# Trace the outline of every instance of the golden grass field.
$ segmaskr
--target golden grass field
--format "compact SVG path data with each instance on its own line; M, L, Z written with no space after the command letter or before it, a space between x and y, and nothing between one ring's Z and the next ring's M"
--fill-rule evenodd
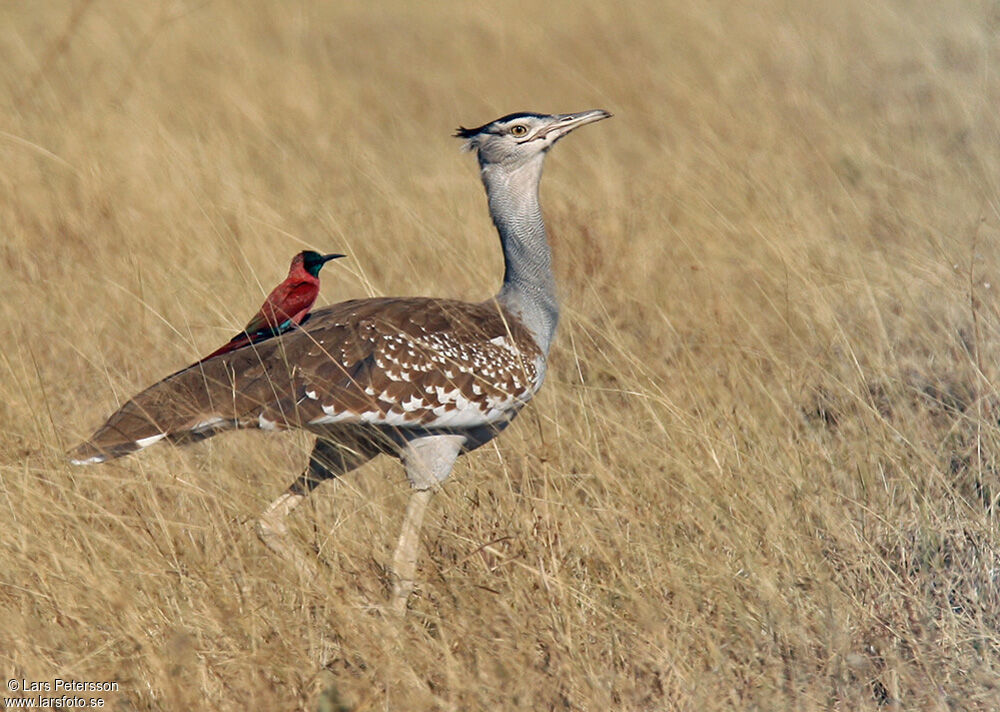
M992 710L1000 708L1000 373L1000 7L994 1L682 3L363 3L83 0L0 4L0 673L5 679L118 681L106 707L117 710ZM311 440L304 434L231 433L185 449L162 446L99 467L71 468L62 455L131 394L215 348L246 321L301 248L350 253L324 270L322 304L365 295L421 294L480 300L495 292L503 265L474 160L449 133L519 109L556 112L608 108L616 118L578 131L551 152L541 190L565 309L545 389L493 445L464 457L427 514L416 595L405 621L384 615L386 572L409 491L399 463L382 457L341 481L324 485L291 519L295 541L327 563L319 580L304 583L255 538L254 518L304 467Z

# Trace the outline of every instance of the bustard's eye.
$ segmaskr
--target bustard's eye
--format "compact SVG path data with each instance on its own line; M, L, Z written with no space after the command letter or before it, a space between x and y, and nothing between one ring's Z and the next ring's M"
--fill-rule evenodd
M520 137L526 135L528 131L527 127L523 125L514 125L510 130L511 134L516 137Z

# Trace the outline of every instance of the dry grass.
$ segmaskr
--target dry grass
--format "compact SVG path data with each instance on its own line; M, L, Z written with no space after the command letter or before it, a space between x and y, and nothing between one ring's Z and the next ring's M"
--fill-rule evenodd
M1000 705L1000 461L997 280L1000 261L1000 12L994 2L714 3L459 3L445 5L85 0L0 6L0 327L6 332L0 362L0 671L5 677L120 681L108 704L116 710L438 710L997 709ZM566 309L546 389L495 446L466 457L427 517L419 594L404 623L382 617L383 573L408 494L398 463L382 460L324 488L293 518L296 537L330 564L320 581L301 586L288 566L267 554L251 531L255 515L305 464L307 437L237 433L180 451L161 447L99 468L69 468L61 456L124 397L209 350L241 324L303 245L352 254L324 271L324 303L367 294L434 294L478 300L492 291L502 266L473 164L448 131L518 109L563 111L607 107L617 118L582 130L552 152L542 190Z

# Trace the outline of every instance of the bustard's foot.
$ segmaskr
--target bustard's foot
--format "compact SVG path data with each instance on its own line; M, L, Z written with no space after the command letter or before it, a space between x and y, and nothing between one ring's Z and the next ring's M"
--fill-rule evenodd
M261 541L273 552L292 564L300 576L308 581L314 579L318 573L318 568L313 560L308 558L289 542L286 518L306 497L301 494L288 492L278 497L263 513L256 524L256 532Z
M392 587L390 602L390 610L397 615L405 615L408 600L414 589L416 565L419 547L419 536L426 507L433 495L433 489L415 490L410 498L398 543L394 555L391 573Z
M389 609L394 615L402 617L406 614L409 598L415 587L415 582L412 580L403 581L394 575L391 598L389 604Z

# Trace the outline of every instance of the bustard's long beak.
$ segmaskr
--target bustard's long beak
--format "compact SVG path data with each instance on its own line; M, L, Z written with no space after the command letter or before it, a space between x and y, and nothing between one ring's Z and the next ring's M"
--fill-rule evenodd
M597 109L581 112L557 115L555 119L557 120L543 130L543 136L554 134L555 140L584 125L612 117L611 113L601 109Z

